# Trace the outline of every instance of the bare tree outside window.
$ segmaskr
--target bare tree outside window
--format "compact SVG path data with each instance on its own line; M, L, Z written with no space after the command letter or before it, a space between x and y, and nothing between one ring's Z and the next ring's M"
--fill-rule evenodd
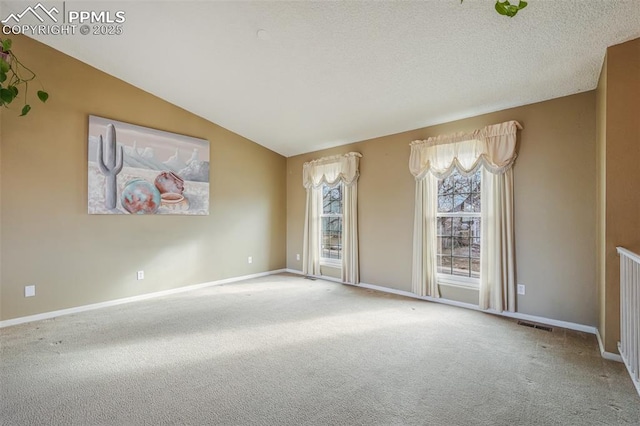
M472 176L464 177L456 169L449 177L438 181L437 245L437 259L438 273L447 275L474 278L480 278L481 199L481 170L476 171Z

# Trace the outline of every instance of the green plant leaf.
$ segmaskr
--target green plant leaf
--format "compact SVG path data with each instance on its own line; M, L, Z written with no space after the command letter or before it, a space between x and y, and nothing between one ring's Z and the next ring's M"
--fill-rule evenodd
M8 91L9 89L13 94L14 99L18 95L19 91L17 87L13 85L11 85L7 87Z
M2 58L0 58L0 71L6 73L9 71L10 67L8 63Z
M10 50L12 45L12 40L10 39L6 39L2 41L2 50L6 52Z
M45 102L46 102L49 97L48 93L44 91L40 90L37 93L38 98L44 103Z
M499 14L510 17L514 17L518 11L526 7L528 3L525 1L519 1L518 5L513 5L507 0L503 1L497 0L495 7L496 10Z
M7 78L7 76L5 72L0 71L0 83L4 82Z
M505 17L508 13L508 6L510 5L508 1L507 1L503 3L498 0L495 5L495 10L501 15L505 15Z
M22 109L20 116L24 116L28 114L31 109L30 105L26 104Z
M3 88L1 89L0 90L0 98L4 103L8 104L12 102L15 97L12 91L8 89Z

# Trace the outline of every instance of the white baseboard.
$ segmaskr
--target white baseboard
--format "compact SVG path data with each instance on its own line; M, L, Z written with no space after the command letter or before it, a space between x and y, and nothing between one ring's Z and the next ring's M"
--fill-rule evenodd
M618 354L613 353L605 351L604 343L602 339L598 329L596 329L596 336L598 343L600 351L602 357L606 359L618 362L623 362L623 361L622 357Z
M511 318L534 322L551 326L564 328L596 335L601 355L605 359L618 362L623 362L622 357L618 354L605 351L603 342L600 335L599 331L596 327L575 323L515 312L501 312L489 310L487 311L480 310L478 306L471 304L439 298L427 297L419 296L411 292L365 283L360 283L355 286L417 299L459 307ZM314 278L337 282L342 282L331 277L319 276L314 276ZM286 272L294 274L303 275L302 271L287 268Z
M97 309L150 299L180 293L190 291L207 287L220 285L255 278L282 273L288 271L285 269L279 269L265 272L230 278L192 285L167 290L103 302L59 310L17 318L0 321L0 328L36 321Z
M516 319L535 322L551 326L574 330L595 335L597 330L596 327L582 324L553 319L515 312L506 312L508 311L500 312L488 311L488 312L499 315Z
M551 326L564 328L596 335L598 336L596 327L570 322L558 320L532 315L515 312L501 312L490 310L481 310L477 305L439 298L435 298L426 296L419 296L411 292L365 283L361 282L355 286L417 299L464 308L506 317L534 322ZM603 357L609 359L617 361L621 359L619 355L603 352ZM332 277L320 276L313 276L314 278L337 282L343 282ZM301 271L286 268L286 272L303 275Z
M558 320L537 316L515 312L510 312L506 311L500 312L493 310L481 310L477 305L444 299L425 296L419 296L407 291L402 291L364 283L357 284L357 286L400 295L443 304L484 312L495 315L534 322L542 324L594 334L596 333L596 328L592 326Z

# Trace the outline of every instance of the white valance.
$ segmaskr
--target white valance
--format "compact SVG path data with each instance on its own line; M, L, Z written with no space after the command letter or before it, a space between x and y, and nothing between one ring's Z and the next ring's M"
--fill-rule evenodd
M501 174L511 167L516 157L516 132L523 127L516 121L509 121L500 124L490 125L470 133L458 133L450 135L433 137L420 141L411 142L410 171L418 179L422 179L429 172L439 179L445 178L456 168L464 175L473 174L481 165L492 174Z
M333 185L339 181L348 186L352 185L357 179L359 174L358 170L359 160L362 156L359 152L351 152L346 154L327 157L304 163L303 168L303 184L305 188L316 188L324 184Z

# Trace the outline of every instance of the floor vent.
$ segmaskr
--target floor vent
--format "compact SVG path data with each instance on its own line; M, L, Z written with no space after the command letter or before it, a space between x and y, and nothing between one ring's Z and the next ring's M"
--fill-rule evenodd
M538 329L549 332L551 332L554 330L550 327L546 326L532 323L524 321L518 321L518 325L524 326L532 328Z
M305 276L304 279L315 281L316 279L315 277L309 276Z

